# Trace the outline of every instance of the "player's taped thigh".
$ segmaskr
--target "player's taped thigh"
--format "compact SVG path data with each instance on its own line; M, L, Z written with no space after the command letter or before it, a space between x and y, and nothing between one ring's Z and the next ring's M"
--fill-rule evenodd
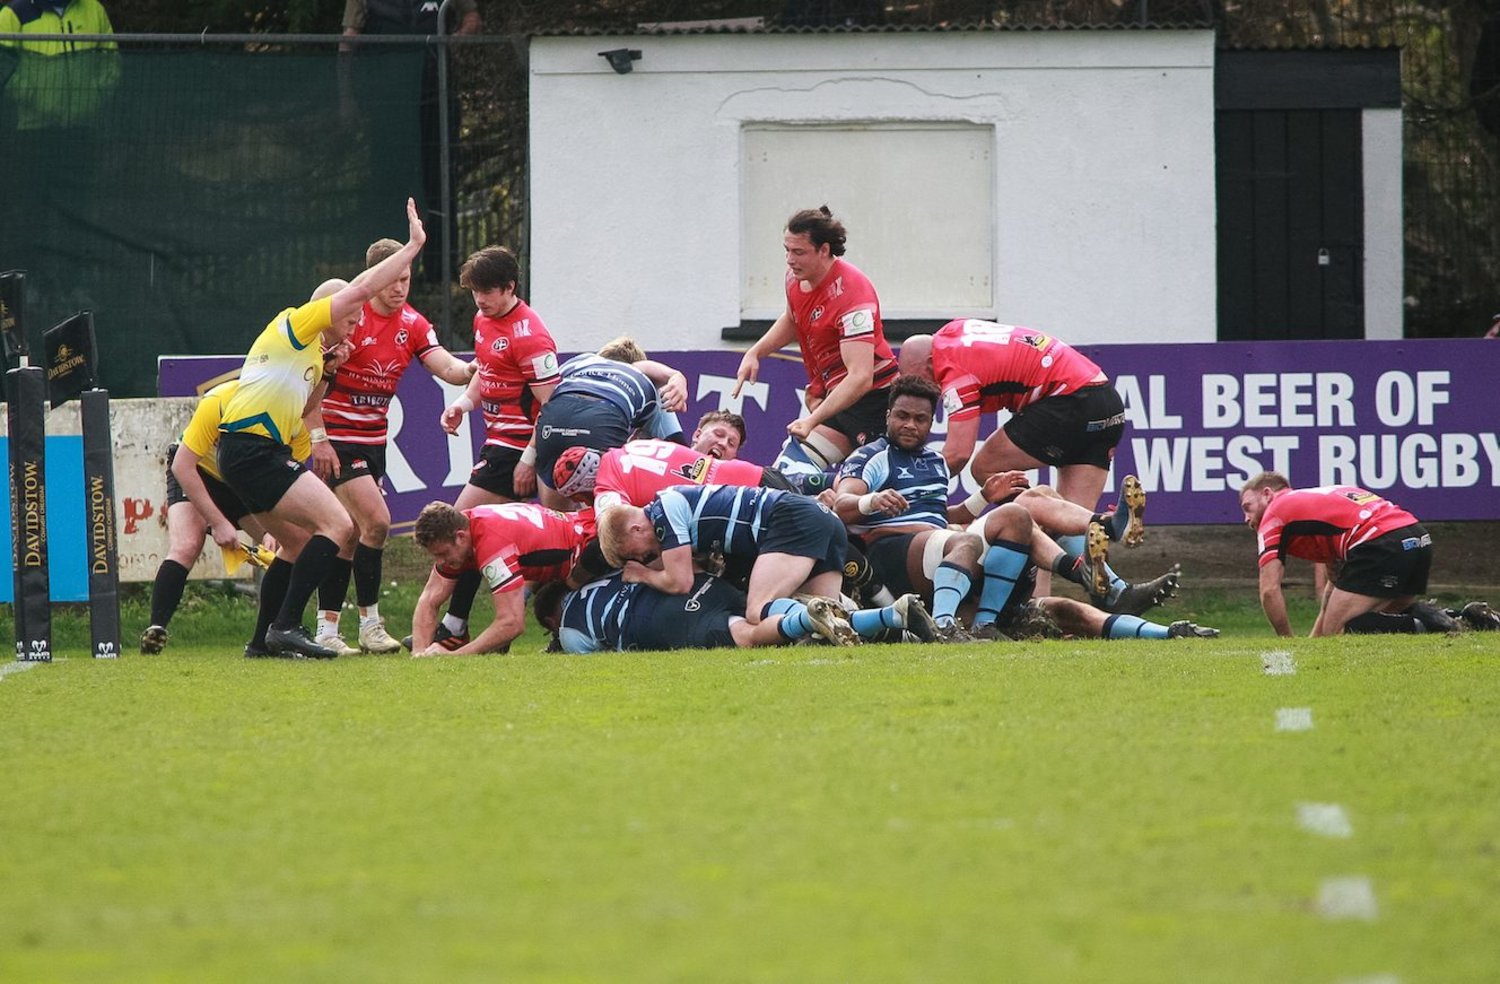
M945 529L936 531L929 536L924 545L922 560L922 573L931 582L943 559L945 545L952 536L957 535L959 531Z

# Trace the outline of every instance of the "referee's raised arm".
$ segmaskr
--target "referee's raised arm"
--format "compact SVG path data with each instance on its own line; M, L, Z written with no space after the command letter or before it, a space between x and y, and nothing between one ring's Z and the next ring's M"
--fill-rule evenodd
M400 250L362 273L332 296L331 322L338 324L345 318L359 314L365 302L398 279L417 257L426 241L426 234L413 198L408 198L406 208L409 227L408 240Z

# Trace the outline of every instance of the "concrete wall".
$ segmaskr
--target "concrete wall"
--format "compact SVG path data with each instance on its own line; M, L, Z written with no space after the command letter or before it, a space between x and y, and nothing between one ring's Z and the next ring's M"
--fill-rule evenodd
M719 330L742 319L743 224L763 223L765 250L779 256L781 216L747 216L742 195L742 134L748 125L955 122L993 127L993 309L967 313L1049 328L1073 342L1214 340L1216 301L1214 166L1213 35L1205 31L535 38L531 50L532 283L522 289L566 347L589 347L628 330L655 348L719 348ZM916 228L899 242L862 242L851 231L850 260L945 248L941 228ZM615 74L598 52L621 46L643 51L629 75ZM910 173L889 195L918 196L941 176ZM861 161L830 160L828 171L863 168ZM941 316L945 298L934 296L930 313Z

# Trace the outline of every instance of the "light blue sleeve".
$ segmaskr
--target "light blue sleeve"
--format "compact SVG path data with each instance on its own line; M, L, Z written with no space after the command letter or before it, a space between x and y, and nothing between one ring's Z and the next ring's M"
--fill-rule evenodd
M601 648L599 641L592 636L577 629L564 627L559 630L559 640L564 652L574 654L580 654L598 652Z
M667 526L670 542L664 538L661 549L665 550L694 543L693 509L685 498L674 490L670 489L660 492L658 498Z

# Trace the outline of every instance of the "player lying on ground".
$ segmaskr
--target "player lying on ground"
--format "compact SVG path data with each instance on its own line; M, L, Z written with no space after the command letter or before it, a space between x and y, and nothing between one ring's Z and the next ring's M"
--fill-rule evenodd
M751 556L746 618L754 625L769 615L771 602L801 594L816 596L808 603L821 620L840 592L847 537L841 521L818 502L792 492L773 489L713 485L676 487L662 491L644 508L618 504L599 515L599 541L606 562L621 569L626 583L644 583L666 594L688 594L694 581L694 553L720 552L727 558ZM844 640L851 645L857 641L852 630Z
M793 643L815 635L837 645L842 643L850 628L867 640L888 632L907 632L920 641L932 641L936 630L919 599L908 594L889 606L850 613L846 624L834 606L809 604L787 598L773 600L768 616L753 624L745 618L746 596L742 590L707 572L698 572L687 594L666 594L644 584L626 582L621 572L567 592L558 584L537 591L535 606L538 622L552 631L558 649L572 653L611 651L772 646Z
M1452 614L1417 598L1426 591L1432 558L1432 538L1415 516L1371 491L1349 485L1293 489L1284 475L1264 471L1243 484L1239 497L1246 525L1257 532L1261 605L1273 629L1281 636L1293 635L1282 590L1286 555L1330 565L1330 582L1321 597L1318 616L1310 634L1456 632L1460 619L1478 631L1500 629L1500 617L1485 602L1473 602Z
M380 484L385 474L389 408L400 379L414 359L435 377L455 386L468 385L478 365L458 359L439 344L433 326L407 302L411 281L410 265L394 281L366 302L349 340L350 356L327 380L328 389L309 423L313 440L312 469L330 485L354 521L358 535L349 560L340 553L320 587L315 640L345 656L360 651L380 653L398 652L401 644L386 632L379 610L384 550L392 520ZM352 574L358 617L358 649L347 645L339 634L339 619ZM367 270L401 250L400 242L381 238L366 249Z

